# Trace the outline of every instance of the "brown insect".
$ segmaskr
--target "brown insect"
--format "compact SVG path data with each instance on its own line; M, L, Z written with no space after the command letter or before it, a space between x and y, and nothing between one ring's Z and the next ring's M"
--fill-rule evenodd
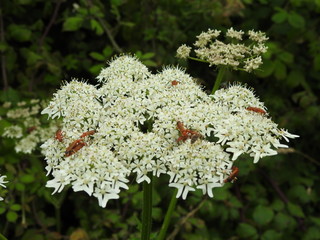
M183 141L184 143L187 139L191 139L191 143L193 144L194 142L200 138L202 138L202 135L199 133L195 131L188 129L186 129L181 121L178 121L177 124L177 128L180 132L181 136L177 139L177 142Z
M26 132L29 134L38 128L36 126L32 126L32 127L27 128Z
M58 129L55 134L55 139L56 139L60 142L64 141L63 140L62 130L60 129Z
M232 170L231 174L224 180L224 183L230 182L234 182L237 178L237 176L239 172L239 168L234 166L233 165Z
M91 131L84 132L80 137L81 138L83 138L87 136L95 134L95 130L91 130Z
M175 86L179 84L179 82L175 80L174 80L171 82L172 86Z
M266 111L260 108L256 107L247 107L246 110L255 112L263 115L266 114Z
M86 144L83 139L78 139L74 141L68 146L68 147L65 152L65 157L68 157L72 155L78 151L84 146L86 145Z

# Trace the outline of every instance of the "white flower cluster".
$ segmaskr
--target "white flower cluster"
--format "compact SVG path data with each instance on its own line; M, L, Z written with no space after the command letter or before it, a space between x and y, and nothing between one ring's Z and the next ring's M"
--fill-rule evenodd
M6 113L5 120L12 124L11 126L5 127L2 136L16 139L15 146L15 150L18 154L20 152L28 154L32 153L35 150L39 143L43 142L53 135L57 128L57 122L53 121L43 124L39 117L40 111L46 103L41 101L37 99L33 99L27 102L25 101L19 102L15 105L8 102L4 103L2 107L6 110L8 109Z
M6 188L6 186L4 184L8 182L3 180L5 179L3 178L6 178L6 176L1 176L0 174L0 186ZM0 197L0 201L4 200L2 199L4 198Z
M98 198L100 206L105 207L109 199L117 199L121 189L128 189L128 177L134 173L137 183L150 182L149 172L158 177L162 174L169 175L169 186L179 189L177 196L186 199L188 192L198 189L212 197L212 188L223 186L232 170L233 161L244 152L250 154L256 163L262 157L276 153L275 148L287 146L278 143L282 137L289 138L297 137L281 131L266 115L253 110L256 108L263 112L265 108L249 89L238 85L217 92L212 96L207 95L182 69L170 67L157 74L151 74L146 67L135 58L130 56L121 56L111 61L109 67L102 70L98 78L101 85L99 88L84 82L74 80L64 85L54 96L49 105L42 112L53 118L62 118L61 130L45 142L42 147L47 163L46 169L48 174L52 173L53 179L47 182L47 186L55 188L54 192L59 192L70 183L75 191L83 191Z
M267 47L265 43L268 39L264 33L260 31L256 32L251 30L246 33L248 37L244 39L244 31L237 31L230 27L225 34L225 42L217 40L221 32L222 31L209 29L207 32L203 32L197 36L197 41L193 44L196 48L194 51L197 57L202 60L208 62L210 66L217 65L229 66L234 69L240 69L249 72L259 67L262 63L261 55L267 51ZM184 44L177 49L177 57L184 59L189 57L191 50L192 49Z

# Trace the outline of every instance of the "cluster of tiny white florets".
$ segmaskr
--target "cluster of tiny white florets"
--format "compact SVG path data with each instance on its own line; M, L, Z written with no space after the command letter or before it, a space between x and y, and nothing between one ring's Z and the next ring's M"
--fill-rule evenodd
M145 66L134 57L121 56L111 61L109 67L102 70L98 78L101 84L99 88L80 81L74 80L66 84L55 94L48 107L42 111L52 118L57 117L62 118L62 136L60 140L52 136L41 146L47 162L47 174L52 173L53 179L47 182L47 186L55 188L55 192L59 192L70 183L75 191L83 191L98 198L100 206L105 207L109 199L117 199L121 189L127 189L128 177L133 174L138 182L150 182L150 174L158 177L162 174L169 175L169 186L179 189L177 196L186 199L188 192L198 189L212 198L212 188L222 186L230 173L234 161L243 153L248 153L256 162L262 157L275 154L278 147L287 147L279 143L280 138L292 138L296 136L280 130L267 116L246 110L250 106L265 108L249 89L243 86L235 85L227 89L217 91L213 96L207 95L194 81L189 75L179 68L169 67L156 74L151 74ZM187 139L177 141L181 135L177 127L177 121L182 122L185 128L195 131L201 136L195 140ZM82 145L69 155L67 150L76 141L80 141ZM89 136L80 137L88 131L94 131Z
M3 179L7 177L3 175L2 177L0 173L0 186L4 188L6 188L5 183L7 183L7 181L3 181L5 180ZM0 197L0 201L4 200L2 199L4 198Z
M222 31L209 29L207 32L203 32L197 36L197 40L194 44L195 48L194 51L197 57L198 58L208 62L210 66L216 65L229 66L234 69L241 69L248 72L258 68L262 63L261 55L267 51L267 47L265 43L268 39L264 33L260 31L256 32L252 30L247 32L247 38L244 40L245 33L242 31L237 31L231 28L226 31L224 42L217 39ZM184 44L177 49L177 57L184 59L189 57L191 52L192 48Z
M7 102L2 105L3 109L6 111L6 115L4 119L11 125L4 128L3 137L13 138L16 139L15 146L15 151L19 153L20 152L28 154L32 153L40 143L42 143L50 137L57 129L57 123L54 121L43 123L40 119L40 112L47 103L38 99L33 99L28 102L24 101L14 104Z

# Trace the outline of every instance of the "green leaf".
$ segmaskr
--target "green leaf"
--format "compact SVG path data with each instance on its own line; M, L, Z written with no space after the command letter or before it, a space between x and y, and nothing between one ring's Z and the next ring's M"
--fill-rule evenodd
M0 207L0 215L4 213L6 210L6 208L4 207Z
M81 17L75 16L77 17L71 17L67 18L63 24L63 31L75 31L79 29L81 28L79 27L81 27L84 20L84 19L85 18Z
M19 204L12 204L11 206L10 204L10 209L13 211L20 211L21 209L21 205Z
M286 80L287 80L287 85L292 88L299 86L302 82L305 82L305 78L303 74L298 70L294 70L290 72Z
M101 11L101 9L97 6L99 5L92 5L89 9L89 14L91 15L99 18L99 17L103 18L104 16L104 15Z
M287 18L288 17L288 13L287 12L283 10L284 11L280 11L276 13L272 16L272 21L276 23L280 23L284 22Z
M281 62L282 61L276 60L275 63L274 76L275 74L276 79L280 80L285 78L287 75L287 70L286 65Z
M256 207L253 213L253 217L254 221L260 225L264 225L268 223L273 219L274 215L274 214L271 208L260 205Z
M136 24L133 22L125 21L121 21L121 25L126 27L131 28L135 26Z
M63 60L62 65L64 65L67 70L75 69L77 68L79 64L79 60L74 57L74 55L70 55L72 54L65 56L65 58Z
M0 52L3 52L7 50L8 48L8 44L5 42L0 42Z
M52 75L60 76L61 72L61 70L60 66L53 62L48 62L47 65L47 67L50 73L54 74Z
M111 0L112 5L119 6L121 6L123 4L123 0Z
M22 56L26 59L28 66L33 65L42 59L42 56L27 48L22 48L20 51Z
M303 236L302 240L318 240L320 235L320 229L316 227L310 227L307 231L307 232L303 234Z
M282 52L277 55L279 59L285 63L292 63L294 59L294 55L293 54L289 52L284 51Z
M25 185L21 183L19 183L19 182L15 184L15 189L19 191L24 191L25 189Z
M289 215L285 214L281 212L274 217L274 223L276 227L276 229L281 230L283 230L289 228L293 228L295 225L295 220Z
M156 208L152 208L152 218L159 221L164 220L162 219L163 217L163 213L161 208L160 208L154 207Z
M0 92L0 100L4 102L8 101L9 102L17 102L19 99L19 95L18 91L12 88L8 88L7 90L1 91Z
M97 35L102 35L104 31L103 30L103 29L100 23L94 19L91 19L90 21L91 29L95 31Z
M257 239L258 236L257 231L254 227L246 223L240 223L238 226L236 231L240 238L247 239Z
M275 68L275 65L273 61L266 59L260 68L261 71L257 71L256 74L258 76L264 78L270 76L273 72Z
M275 211L279 211L283 209L284 208L284 204L283 201L279 200L280 199L275 199L271 205L271 206Z
M10 222L16 222L17 218L18 218L18 214L16 212L12 211L8 211L6 215L7 220Z
M44 239L43 236L34 229L30 229L25 231L22 238L20 239L23 240L42 240ZM45 239L54 239L49 237L47 238Z
M306 203L310 201L310 196L307 192L307 187L301 184L294 184L289 191L290 199L292 199L291 197L298 199L303 203Z
M89 55L94 59L100 61L105 61L106 60L105 56L99 53L95 52L91 52Z
M21 176L20 177L20 181L23 183L31 183L35 181L35 177L33 175L29 174L25 174Z
M293 216L298 217L305 217L304 212L303 214L302 208L298 205L291 203L290 201L287 205L287 207L289 211Z
M306 108L317 101L317 97L310 93L311 92L305 91L300 91L302 92L295 93L292 97L292 98L294 101L299 103L299 104L302 108Z
M104 66L104 64L99 64L95 65L89 68L89 70L92 74L97 75L98 75L101 70Z
M313 60L313 65L316 71L319 71L320 69L320 54L319 54L315 56Z
M142 61L143 64L149 67L156 67L157 66L156 62L149 60L146 60Z
M226 200L228 197L228 191L226 187L222 188L214 188L213 190L214 198L217 200Z
M320 227L320 217L310 217L311 222L312 222L319 227Z
M11 37L17 41L22 42L29 41L31 38L31 32L28 28L27 26L23 25L10 24L8 27L8 31Z
M18 0L19 4L23 5L27 5L33 2L32 0Z
M274 240L283 239L282 236L282 234L274 230L268 230L262 234L261 239L262 240Z
M105 58L107 58L111 56L113 52L113 51L112 47L108 46L106 46L103 50L103 54Z
M149 52L144 54L139 58L143 60L145 59L149 59L153 57L154 55L155 57L155 53L153 52Z
M305 27L305 21L303 17L295 12L291 12L288 16L288 21L291 26L295 28L299 28L301 29Z

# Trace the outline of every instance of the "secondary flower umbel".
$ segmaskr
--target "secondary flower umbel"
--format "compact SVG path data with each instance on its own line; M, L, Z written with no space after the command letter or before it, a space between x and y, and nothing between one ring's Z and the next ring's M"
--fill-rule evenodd
M213 95L209 96L194 82L192 78L179 68L166 68L158 74L151 74L146 67L134 57L121 56L111 61L109 67L102 70L98 78L100 84L99 88L80 81L74 80L61 87L54 96L48 107L42 111L52 118L59 117L62 121L59 137L53 135L42 146L47 162L46 171L54 177L46 185L55 188L54 192L59 192L70 183L75 191L83 191L98 198L100 206L105 207L109 200L119 198L120 189L127 189L129 175L135 174L137 183L150 182L148 172L158 177L162 174L170 175L169 186L178 188L177 197L186 198L189 192L198 189L212 197L212 188L223 186L232 169L233 162L243 153L247 153L254 158L254 162L265 156L276 154L275 149L287 146L280 143L281 138L292 138L297 137L278 129L268 116L247 110L248 107L267 108L254 95L251 90L239 85L232 86L228 89L218 91ZM176 127L180 123L180 129Z
M219 66L228 66L234 69L241 69L248 72L258 68L262 63L261 55L267 51L267 47L264 42L268 39L264 32L250 30L246 34L242 31L237 31L230 27L225 34L224 42L217 39L222 36L220 35L222 31L209 29L207 32L203 32L197 36L197 40L194 44L195 48L194 51L196 55L200 60L208 62L210 66L216 65ZM177 56L182 59L189 58L192 48L184 44L177 49Z

